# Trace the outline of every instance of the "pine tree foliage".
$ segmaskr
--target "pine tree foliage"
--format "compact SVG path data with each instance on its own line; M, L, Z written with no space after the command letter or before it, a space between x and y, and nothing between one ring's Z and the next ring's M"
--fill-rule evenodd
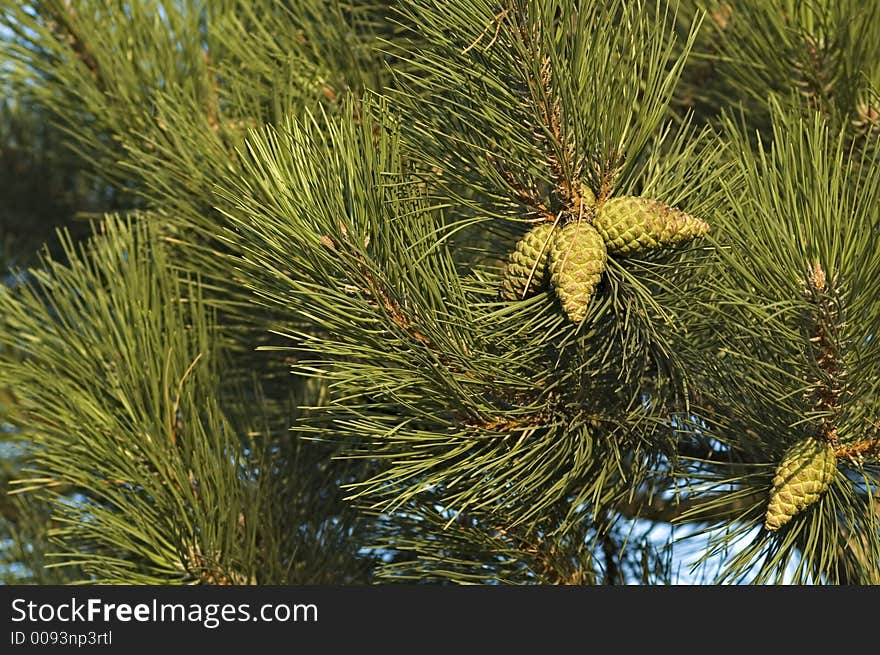
M14 425L28 441L28 470L9 472L18 497L50 508L52 560L75 579L148 583L257 584L304 582L394 582L540 584L670 583L689 549L696 561L693 575L703 582L876 583L880 562L876 492L878 467L876 214L880 201L876 117L878 3L472 0L135 2L34 0L0 5L11 82L53 116L82 166L131 200L124 212L99 218L93 238L78 246L65 231L63 256L45 256L0 294L0 383L15 387ZM833 466L783 520L767 516L792 465L780 463L809 438L833 449ZM526 234L543 229L549 236L530 258L546 264L542 282L512 294L508 266ZM568 260L573 233L594 235L606 256L596 271L582 250Z
M4 283L14 283L15 276L6 274L10 267L32 265L42 244L55 253L61 249L53 231L61 224L68 224L72 236L79 238L88 233L88 222L72 220L76 213L112 206L116 194L105 185L97 185L80 170L75 156L66 151L60 132L47 120L48 110L29 101L26 90L7 83L5 77L2 86L4 99L0 104L0 269ZM30 496L7 496L8 483L17 477L30 449L30 441L13 423L12 416L18 404L14 386L0 385L0 513L0 579L22 582L64 582L77 577L73 570L47 569L45 555L48 548L47 533L52 524L51 512L45 502Z
M4 353L23 355L3 362L3 382L14 384L23 417L35 445L31 469L15 483L18 491L38 490L53 497L58 526L49 535L58 545L55 565L76 564L94 582L255 584L320 577L321 567L303 571L286 569L302 564L288 559L299 546L274 529L286 490L262 470L273 465L261 452L273 446L271 424L258 415L243 416L241 404L254 394L238 389L227 412L220 404L224 395L220 375L222 354L209 311L203 305L197 280L178 278L168 264L167 254L146 221L129 224L108 216L97 235L82 250L65 243L66 265L49 259L33 278L2 294Z
M820 112L834 129L848 129L853 140L876 141L877 111L877 88L880 74L880 3L854 0L817 0L806 2L787 0L720 0L715 2L686 3L692 12L702 7L708 12L700 42L680 88L683 104L710 117L729 105L733 97L746 106L749 123L767 136L772 128L768 97L774 95L795 111Z
M372 51L368 46L384 7L365 3L327 14L324 3L297 3L296 9L277 3L143 3L129 7L129 18L119 21L118 3L41 2L4 4L5 22L15 38L4 43L12 76L20 76L20 90L41 103L67 133L81 166L134 196L126 209L153 208L138 219L151 221L169 245L187 251L167 256L168 267L202 279L203 303L212 307L225 327L221 339L230 359L221 376L251 390L256 376L264 398L260 406L278 440L271 448L275 473L286 495L272 505L286 508L285 522L300 528L281 539L287 552L301 553L302 563L282 562L290 577L268 572L257 580L339 581L361 579L367 569L351 553L358 548L336 543L350 538L349 511L340 507L334 485L352 475L350 465L333 461L331 448L302 449L285 435L295 413L289 403L315 404L321 389L293 384L282 360L253 355L254 346L271 342L266 317L241 300L242 288L229 284L230 264L216 238L215 182L235 169L235 146L241 143L246 129L298 109L316 99L332 109L337 100L324 90L331 78L338 98L360 90L369 78L364 61ZM321 32L329 49L313 47L302 35ZM256 59L263 62L263 87L247 71ZM275 43L256 36L276 33ZM286 29L297 20L300 30Z
M487 579L503 584L562 584L567 585L620 584L626 581L637 581L644 584L670 584L673 574L671 552L646 529L619 525L609 530L607 524L584 521L577 523L563 534L552 536L556 518L520 527L509 527L502 512L479 516L459 512L451 521L450 513L442 510L427 497L418 505L409 506L396 513L394 522L380 524L391 529L379 532L378 547L387 554L385 560L377 569L377 580L384 582L483 584Z
M749 135L728 122L728 135L738 147L741 185L727 187L727 202L717 214L718 263L705 278L707 294L701 298L689 341L683 348L699 359L700 382L695 411L711 419L691 426L699 442L709 444L705 455L692 464L698 478L705 478L696 495L707 499L693 513L721 523L715 548L723 549L741 535L750 541L725 565L725 580L754 575L758 581L782 580L790 563L795 563L795 581L804 582L826 577L829 582L876 582L879 550L875 492L878 479L877 386L880 381L875 333L880 314L875 226L880 178L877 159L866 162L847 147L846 131L834 132L818 116L806 121L776 108L772 143L756 153L748 148ZM791 446L813 437L832 446L839 464L829 492L791 519L791 525L777 535L752 529L764 522L768 499L766 491L776 468ZM735 511L739 526L731 531L729 511ZM859 183L858 169L867 168L867 182ZM732 509L727 497L739 498ZM706 352L716 353L707 363Z
M402 91L394 95L408 119L403 126L412 136L416 156L438 169L442 180L461 181L467 190L482 191L486 198L478 210L523 220L531 214L550 219L563 208L580 213L581 187L586 187L601 201L616 188L624 187L637 173L641 154L663 120L685 58L672 59L679 50L686 54L696 33L696 24L678 48L671 13L663 5L638 3L482 2L468 3L409 2L400 8L415 36L408 54L412 70L400 73Z

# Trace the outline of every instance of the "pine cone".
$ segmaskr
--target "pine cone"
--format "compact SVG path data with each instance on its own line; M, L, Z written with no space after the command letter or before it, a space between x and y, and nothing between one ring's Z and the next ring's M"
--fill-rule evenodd
M709 229L709 225L702 220L656 200L652 200L633 196L623 196L609 199L597 207L594 225L604 240L609 254L624 256L664 246L677 244L705 234Z
M568 224L559 230L550 250L550 262L551 280L565 312L573 322L579 323L585 317L592 295L600 280L607 261L606 247L599 233L590 225L583 221Z
M519 240L509 257L501 292L503 298L510 300L517 300L526 297L542 286L546 280L547 265L550 248L551 236L555 226L551 223L543 223L534 227Z
M792 519L799 512L818 500L834 479L837 460L833 447L825 441L814 438L809 438L794 445L787 450L776 470L764 525L768 530L775 531Z

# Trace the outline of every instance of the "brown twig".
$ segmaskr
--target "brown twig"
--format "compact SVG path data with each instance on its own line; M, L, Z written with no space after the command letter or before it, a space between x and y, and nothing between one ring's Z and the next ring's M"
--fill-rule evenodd
M426 346L432 347L433 343L428 337L415 328L403 309L386 291L373 274L367 265L362 255L353 248L348 247L348 254L355 260L357 271L367 287L364 291L370 296L378 301L384 308L393 322L410 335L413 339ZM338 246L328 235L322 235L320 243L325 247L338 252ZM347 240L347 230L344 225L339 224L343 237Z
M835 454L838 459L848 459L854 462L860 463L866 458L871 458L880 456L880 438L876 437L845 445L835 447Z
M837 64L833 60L834 49L826 46L824 38L808 34L804 36L804 49L806 57L806 66L800 59L793 59L791 65L797 78L794 83L799 87L801 95L806 99L811 108L827 114L829 110L828 105L828 100L833 97L835 78L833 68Z
M508 4L508 11L512 13L513 22L520 40L536 61L540 58L541 66L538 78L529 72L527 81L533 96L537 102L537 108L542 127L537 136L543 142L547 166L553 179L554 193L561 205L574 216L579 216L583 213L580 179L580 172L575 165L576 158L573 145L566 141L560 106L553 88L553 75L551 59L547 55L543 55L540 40L540 24L537 35L533 33L516 10ZM556 212L545 210L542 214L546 220L556 220ZM533 200L529 203L533 208L537 204Z
M618 173L618 169L619 153L613 151L608 158L608 162L613 164L607 167L602 167L599 173L599 185L596 194L596 201L597 205L602 203L612 195L614 181Z
M545 221L550 222L556 222L557 216L543 200L541 200L537 191L534 187L527 189L495 156L489 153L487 158L514 194L515 198L522 204L530 208Z
M533 558L530 568L550 584L563 585L581 585L588 584L593 578L592 572L586 571L577 563L572 570L564 570L569 567L559 566L559 554L555 544L551 543L549 548L544 548L543 540L539 538L536 542L531 541L526 537L514 534L502 526L493 526L488 534L494 539L500 541L507 547L522 553L526 553Z
M392 298L379 283L368 269L362 263L362 274L368 285L371 293L375 297L380 299L384 308L393 322L410 335L413 339L426 346L432 347L433 343L428 337L415 328L398 302Z
M814 307L811 319L813 325L810 341L813 346L810 356L819 368L821 374L813 379L807 399L814 409L823 415L818 430L818 437L836 447L838 436L836 424L846 371L832 333L840 320L835 304L834 291L828 288L827 274L818 262L814 262L808 271L806 278L807 299Z
M545 424L549 416L545 412L540 412L520 420L508 418L498 417L475 424L470 424L471 427L487 431L508 432L521 429L535 428Z
M550 58L545 56L542 63L540 85L540 111L545 125L549 130L552 140L547 150L547 160L548 166L553 176L557 193L573 214L579 216L581 211L581 197L579 180L574 182L571 178L577 179L578 175L574 174L570 177L566 172L566 168L571 166L574 160L574 150L572 145L566 141L562 125L561 112L558 101L554 97L554 92L552 86L552 67ZM561 159L557 153L561 153Z
M611 534L605 533L602 538L602 547L605 565L605 573L603 583L606 585L616 585L617 583L619 572L617 560L617 555L618 547Z
M255 576L249 576L223 565L219 561L221 557L219 553L212 557L207 557L203 554L200 544L196 543L188 547L186 561L183 565L187 571L196 576L203 584L220 586L230 585L234 586L253 585L258 584Z

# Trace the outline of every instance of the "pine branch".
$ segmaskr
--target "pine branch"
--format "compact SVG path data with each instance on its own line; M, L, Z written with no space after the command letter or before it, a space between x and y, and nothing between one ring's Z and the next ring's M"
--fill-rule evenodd
M700 305L709 322L705 331L698 327L681 347L699 357L705 423L693 425L694 434L710 435L735 453L726 464L713 458L698 470L684 468L681 479L690 477L694 503L709 497L707 508L723 508L723 490L732 487L744 498L739 529L716 533L709 553L720 553L737 539L749 539L749 546L727 560L723 579L738 579L754 573L756 582L776 580L797 560L796 580L837 579L848 556L838 551L840 526L856 523L871 536L878 532L859 485L873 486L871 470L862 470L858 460L836 459L838 472L817 502L799 511L778 537L759 528L775 468L792 446L816 437L831 444L834 454L872 452L875 436L869 427L880 371L871 336L880 308L871 300L876 284L873 272L880 263L869 236L873 231L872 205L877 199L876 159L866 155L852 161L844 129L833 132L818 115L808 120L776 107L773 142L754 155L745 134L729 124L737 143L744 183L740 190L729 186L728 223L719 216L718 249L719 265L707 283L708 296ZM864 483L855 484L849 476L864 475Z
M702 113L718 113L728 106L730 98L738 98L744 107L752 126L766 134L771 124L772 111L767 100L772 97L807 115L813 112L820 112L834 130L849 129L865 90L865 82L876 74L878 57L877 4L853 1L833 2L822 0L793 6L785 0L762 1L745 0L735 3L718 3L719 8L727 8L726 19L711 21L711 34L698 58L712 74L712 80L697 80L689 87L691 96L702 106Z
M604 199L615 184L622 185L637 170L640 154L662 118L676 78L697 30L693 27L678 61L670 63L673 36L667 32L667 17L659 4L651 10L594 4L576 9L550 3L512 1L504 3L452 3L441 11L430 3L410 2L400 8L402 22L412 26L420 47L408 54L414 71L400 74L395 100L402 114L413 117L403 125L413 154L438 174L447 191L466 206L474 204L474 196L456 191L455 183L478 191L485 202L477 209L500 217L522 219L522 204L549 222L564 208L580 216L582 186L589 186ZM603 97L602 105L582 101L587 97ZM494 98L491 109L480 98ZM483 45L488 29L494 36Z
M148 584L164 583L243 584L313 580L335 569L341 579L363 564L330 528L315 540L338 550L331 559L304 537L289 539L285 513L296 514L296 525L334 523L344 535L352 520L326 499L327 472L314 471L306 455L295 481L263 474L284 467L286 450L278 447L276 433L289 445L289 415L265 420L264 430L253 432L261 411L273 408L246 390L220 384L220 372L226 363L196 281L177 277L153 227L108 216L100 225L100 233L79 250L65 237L65 265L45 257L42 268L30 271L19 287L0 294L4 320L0 334L0 380L14 385L22 404L22 416L36 442L31 462L14 483L19 495L41 490L52 498L54 565L81 569L88 580ZM290 571L288 560L297 552L313 569ZM296 502L281 502L290 495Z

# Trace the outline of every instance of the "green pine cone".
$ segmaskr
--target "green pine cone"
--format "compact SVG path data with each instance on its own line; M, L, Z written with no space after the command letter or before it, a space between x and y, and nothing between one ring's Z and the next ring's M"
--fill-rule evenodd
M702 220L656 200L632 196L622 196L610 199L597 207L594 225L604 240L609 254L620 256L624 256L656 248L675 245L705 234L709 229L709 225Z
M565 312L573 322L580 323L585 316L593 294L605 269L607 260L606 248L601 236L591 225L584 221L569 223L558 231L550 251L550 262L551 280Z
M833 480L836 472L837 459L833 447L825 441L814 438L809 438L789 448L776 470L765 520L765 526L768 530L775 531L788 522L795 515L819 499Z
M501 292L503 298L510 300L522 299L533 293L545 283L546 278L551 236L555 226L551 223L543 223L534 227L519 240L509 257Z

